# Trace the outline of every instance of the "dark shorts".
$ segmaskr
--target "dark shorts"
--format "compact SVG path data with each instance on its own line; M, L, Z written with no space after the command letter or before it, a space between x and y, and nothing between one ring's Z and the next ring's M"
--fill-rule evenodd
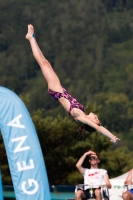
M81 190L83 191L86 198L86 199L90 199L91 197L90 192L89 194L89 189L85 190ZM95 198L95 193L93 194L94 196L93 197ZM95 187L93 190L94 193L95 189ZM79 188L78 190L80 190Z

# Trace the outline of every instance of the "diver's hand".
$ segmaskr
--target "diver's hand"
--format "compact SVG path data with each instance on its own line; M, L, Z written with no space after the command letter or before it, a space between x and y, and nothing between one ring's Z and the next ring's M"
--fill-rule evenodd
M112 137L110 141L114 143L113 144L117 145L117 144L120 139L115 136L113 138Z

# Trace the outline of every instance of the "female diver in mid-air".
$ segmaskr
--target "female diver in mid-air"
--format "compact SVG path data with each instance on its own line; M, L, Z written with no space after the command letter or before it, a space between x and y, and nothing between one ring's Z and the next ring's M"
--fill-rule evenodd
M48 85L48 90L49 94L61 103L64 108L69 114L77 123L81 123L84 124L86 130L90 132L97 131L110 138L110 141L116 144L118 140L121 140L115 136L105 128L104 127L100 125L100 122L97 115L91 112L87 115L88 114L85 114L83 105L81 104L67 92L67 90L63 87L62 86L58 77L54 71L51 65L46 58L45 58L40 49L35 38L34 32L34 28L31 24L29 25L28 26L28 32L26 35L26 39L28 39L30 43L33 54L34 57L39 65L46 80Z

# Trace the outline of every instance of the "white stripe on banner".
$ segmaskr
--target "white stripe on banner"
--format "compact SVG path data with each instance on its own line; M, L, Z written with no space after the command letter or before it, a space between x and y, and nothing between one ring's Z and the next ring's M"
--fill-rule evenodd
M9 89L0 86L0 126L5 146L12 178L13 183L16 197L17 200L51 200L50 194L49 187L46 170L42 153L36 131L30 116L25 106L19 97Z
M0 173L0 200L5 200L3 198L3 194L2 181L1 170Z

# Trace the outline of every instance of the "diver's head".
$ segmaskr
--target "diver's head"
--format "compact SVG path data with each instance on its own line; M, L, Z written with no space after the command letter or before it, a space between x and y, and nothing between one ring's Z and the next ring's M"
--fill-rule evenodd
M94 123L100 126L101 125L100 120L99 120L97 115L91 112L87 115L85 116ZM95 132L96 130L90 126L85 124L84 123L85 130L89 132Z
M87 118L93 122L98 125L100 125L100 120L99 120L97 115L91 112L87 115L86 116Z

